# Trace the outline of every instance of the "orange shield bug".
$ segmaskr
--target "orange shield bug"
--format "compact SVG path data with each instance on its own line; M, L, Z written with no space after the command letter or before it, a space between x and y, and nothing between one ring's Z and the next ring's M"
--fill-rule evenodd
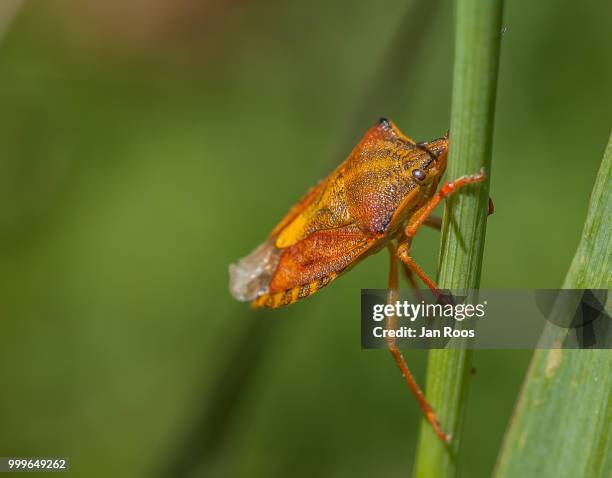
M249 255L230 265L230 291L236 299L251 302L253 307L279 308L314 294L368 256L386 247L392 255L388 289L390 298L397 294L397 258L401 260L411 285L416 288L415 274L432 290L439 292L436 285L413 260L409 253L411 240L421 225L426 224L439 228L439 221L429 216L441 200L465 185L482 181L485 177L483 172L445 183L438 192L438 185L446 167L449 142L448 135L428 142L417 143L402 133L393 122L382 117L365 135L342 164L298 201L272 231L267 240ZM448 441L449 437L443 433L434 412L413 378L395 342L391 339L388 346L410 389L416 397L427 419L441 439Z

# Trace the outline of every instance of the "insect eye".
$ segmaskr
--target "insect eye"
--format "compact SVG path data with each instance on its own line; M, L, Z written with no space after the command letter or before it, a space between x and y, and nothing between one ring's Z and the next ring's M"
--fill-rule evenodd
M415 180L419 181L423 181L426 177L426 173L421 169L415 169L412 171L412 175Z
M378 124L384 128L386 129L390 129L391 127L391 125L388 119L383 117L379 119Z

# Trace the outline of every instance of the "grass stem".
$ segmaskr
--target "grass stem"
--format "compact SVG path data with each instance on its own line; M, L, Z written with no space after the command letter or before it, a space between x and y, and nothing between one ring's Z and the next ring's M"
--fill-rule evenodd
M503 0L457 0L455 11L456 33L451 118L449 159L447 173L449 179L479 172L482 168L488 175L484 183L467 188L448 199L444 216L438 281L441 288L467 290L479 288L488 206L495 100L499 59ZM450 446L444 446L424 421L421 427L414 477L452 477L458 474L457 454L460 443L463 412L466 404L472 357L470 349L430 350L427 377L426 395L436 412L445 431L453 436Z

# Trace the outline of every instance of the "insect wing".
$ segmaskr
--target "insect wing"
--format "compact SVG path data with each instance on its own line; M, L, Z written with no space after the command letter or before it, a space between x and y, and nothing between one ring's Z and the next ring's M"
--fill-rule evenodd
M370 236L366 236L356 225L352 224L334 229L317 231L299 242L282 250L277 266L266 293L254 300L253 307L278 307L291 304L314 293L328 284L363 258L372 248L377 241Z

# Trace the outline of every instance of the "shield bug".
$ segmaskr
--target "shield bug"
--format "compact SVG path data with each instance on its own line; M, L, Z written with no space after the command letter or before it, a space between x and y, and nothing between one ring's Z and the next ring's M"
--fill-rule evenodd
M420 226L425 224L439 228L439 219L429 217L441 200L465 185L482 181L485 177L484 172L447 182L438 190L438 185L446 167L449 142L448 135L428 142L417 143L402 133L393 122L382 117L365 135L342 164L303 196L272 231L267 240L249 255L230 265L230 291L236 299L251 302L253 307L276 308L292 304L317 292L364 259L386 247L390 253L391 261L388 289L388 300L397 295L397 259L401 260L410 284L416 288L415 274L430 288L439 293L437 286L410 256L410 243ZM388 346L405 380L437 435L446 442L450 439L442 431L433 410L413 378L395 342L391 339Z

